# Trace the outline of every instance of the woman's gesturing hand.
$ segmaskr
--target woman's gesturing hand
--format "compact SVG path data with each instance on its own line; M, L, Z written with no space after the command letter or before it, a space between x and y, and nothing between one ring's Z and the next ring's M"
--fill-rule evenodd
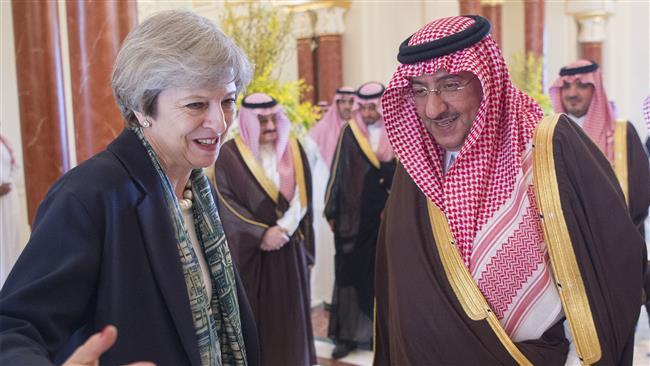
M73 354L67 359L63 366L99 366L99 357L114 344L117 338L117 327L108 324L101 332L96 333L87 339L85 343L77 348ZM137 362L126 366L155 366L153 363L147 362Z

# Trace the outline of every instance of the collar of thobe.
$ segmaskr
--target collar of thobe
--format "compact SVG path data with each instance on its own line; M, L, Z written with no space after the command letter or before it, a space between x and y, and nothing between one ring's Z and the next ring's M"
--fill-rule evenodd
M443 168L445 174L453 164L455 161L459 153L458 151L446 151L445 154Z
M586 114L581 117L578 117L574 115L570 114L569 113L569 117L574 121L581 127L583 127L583 124L586 118Z
M372 150L376 152L378 150L381 131L381 127L380 127L375 124L369 124L371 125L367 125L368 133L368 139L370 143Z

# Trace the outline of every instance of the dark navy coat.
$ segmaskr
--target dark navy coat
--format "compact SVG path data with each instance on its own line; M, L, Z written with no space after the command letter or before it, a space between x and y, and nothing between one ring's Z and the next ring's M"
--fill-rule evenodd
M53 184L38 210L30 239L0 293L0 365L22 365L61 362L91 335L111 323L118 328L117 342L99 359L102 365L124 364L139 361L151 361L159 365L201 365L191 310L170 216L167 210L160 181L143 145L132 131L124 130L106 149L67 173ZM259 365L259 348L254 320L243 288L236 271L236 286L249 365Z

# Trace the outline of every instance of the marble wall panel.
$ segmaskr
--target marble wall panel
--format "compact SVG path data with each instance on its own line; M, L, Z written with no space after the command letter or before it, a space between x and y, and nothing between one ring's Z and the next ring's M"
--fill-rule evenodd
M315 104L317 102L316 97L316 87L317 83L316 78L316 69L314 53L312 50L312 38L300 38L296 40L297 44L298 64L298 77L304 80L307 85L311 86L311 89L302 95L301 100L311 102Z
M323 35L318 37L317 61L318 65L317 75L318 83L317 99L330 101L334 96L337 89L343 84L342 65L342 35Z
M12 4L17 80L26 192L29 222L33 222L36 210L52 183L70 168L70 164L65 117L65 104L61 48L60 43L60 31L57 2L51 1L22 1L14 0Z
M124 127L124 123L114 99L111 88L111 71L122 41L136 24L137 12L136 3L131 1L98 1L74 0L66 2L72 92L77 160L80 163L102 150L117 136Z

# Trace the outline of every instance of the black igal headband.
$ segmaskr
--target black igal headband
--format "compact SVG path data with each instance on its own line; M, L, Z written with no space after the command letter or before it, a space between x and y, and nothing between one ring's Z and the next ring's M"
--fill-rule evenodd
M354 91L341 89L337 89L336 92L336 94L347 95L354 95L357 93Z
M560 70L559 75L562 76L573 75L587 73L592 72L598 69L599 65L596 62L592 61L592 64L573 68L563 67Z
M401 64L412 64L438 57L449 54L468 47L478 42L491 32L491 24L486 18L476 15L469 15L465 17L468 17L475 20L474 24L464 30L449 36L426 43L412 46L407 45L413 36L407 38L400 46L397 59Z
M356 93L359 98L365 100L374 99L378 98L382 96L386 88L382 84L381 87L382 87L380 91L376 93L372 94L362 94L360 91L364 86L370 84L374 84L374 82L370 82L368 83L362 84L359 88Z
M242 106L246 108L253 109L264 109L273 107L277 105L277 101L273 98L271 98L272 100L268 102L260 103L251 103L246 101L246 97L242 102Z

